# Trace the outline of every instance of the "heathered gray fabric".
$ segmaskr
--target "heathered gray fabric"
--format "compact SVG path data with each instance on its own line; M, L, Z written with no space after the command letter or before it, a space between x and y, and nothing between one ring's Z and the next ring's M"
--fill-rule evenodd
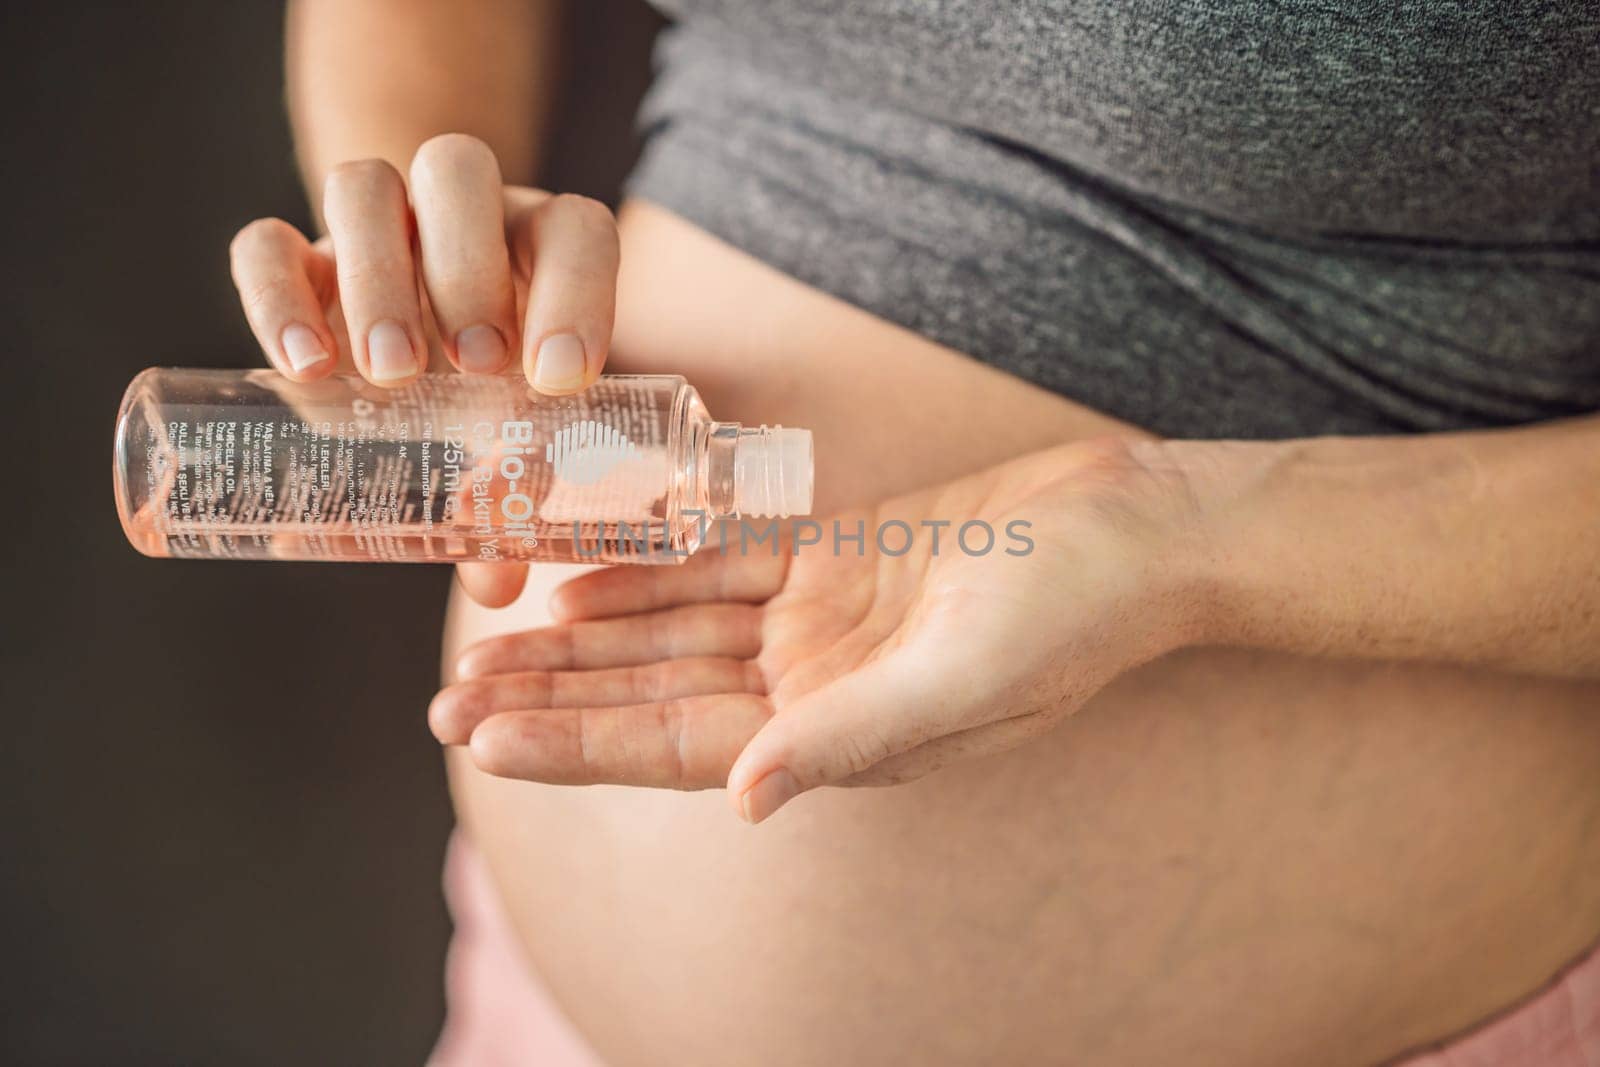
M682 0L664 5L679 21L658 46L658 78L642 112L648 147L628 186L788 274L891 321L1103 411L1168 435L1257 437L1440 429L1517 423L1600 409L1600 1L1103 0L994 2L975 0Z

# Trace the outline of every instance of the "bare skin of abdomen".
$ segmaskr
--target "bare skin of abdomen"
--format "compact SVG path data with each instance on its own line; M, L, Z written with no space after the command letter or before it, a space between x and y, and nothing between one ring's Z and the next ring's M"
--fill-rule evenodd
M615 787L568 788L490 779L453 752L449 768L462 823L489 863L531 965L603 1058L614 1065L1058 1063L1108 1065L1370 1065L1462 1030L1531 994L1600 935L1600 688L1454 668L1318 661L1240 650L1201 649L1168 657L1123 678L1049 736L1007 754L954 766L909 785L809 794L758 828L740 824L719 792L683 794ZM680 372L701 389L718 418L811 427L816 432L818 513L959 475L1052 443L1131 428L912 335L787 279L654 206L632 203L621 213L624 261L611 372ZM571 568L536 569L529 591L510 609L492 612L454 598L445 652L486 635L544 624L547 591Z

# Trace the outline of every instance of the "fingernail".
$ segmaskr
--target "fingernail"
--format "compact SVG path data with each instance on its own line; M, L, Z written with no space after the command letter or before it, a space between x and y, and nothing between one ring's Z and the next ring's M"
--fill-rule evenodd
M532 381L535 387L545 391L570 392L582 388L586 370L584 347L577 335L565 333L550 336L543 341L538 350Z
M371 327L367 340L369 367L371 377L378 381L403 379L412 375L417 369L415 354L406 331L400 323L392 320L384 320Z
M494 327L483 323L463 329L456 337L457 356L461 369L470 373L490 374L499 371L505 363L507 348L501 333Z
M291 368L297 372L303 371L329 358L328 353L316 333L306 325L299 323L294 323L286 326L281 335L280 342L285 356Z
M744 793L741 802L741 808L744 818L752 824L762 822L799 793L799 785L789 771L779 768L766 775Z

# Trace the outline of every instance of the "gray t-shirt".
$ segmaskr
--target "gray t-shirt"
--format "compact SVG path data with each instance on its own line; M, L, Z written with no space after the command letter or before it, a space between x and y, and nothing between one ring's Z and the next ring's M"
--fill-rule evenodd
M1167 435L1256 437L1439 429L1517 423L1600 409L1600 0L1418 0L1015 0L680 0L664 5L679 20L658 45L658 78L642 110L648 145L628 187L790 275L891 321L1100 410Z

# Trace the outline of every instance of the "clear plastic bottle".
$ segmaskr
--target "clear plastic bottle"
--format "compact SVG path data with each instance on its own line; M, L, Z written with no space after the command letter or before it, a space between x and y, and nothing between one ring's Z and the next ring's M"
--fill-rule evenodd
M116 431L114 469L116 503L125 533L139 551L155 557L421 562L528 561L680 562L700 546L713 520L734 516L779 517L808 513L812 494L811 432L712 421L695 389L678 376L605 376L578 396L546 397L512 376L425 375L402 389L382 389L350 376L296 384L270 370L232 371L152 368L135 377L122 402Z

